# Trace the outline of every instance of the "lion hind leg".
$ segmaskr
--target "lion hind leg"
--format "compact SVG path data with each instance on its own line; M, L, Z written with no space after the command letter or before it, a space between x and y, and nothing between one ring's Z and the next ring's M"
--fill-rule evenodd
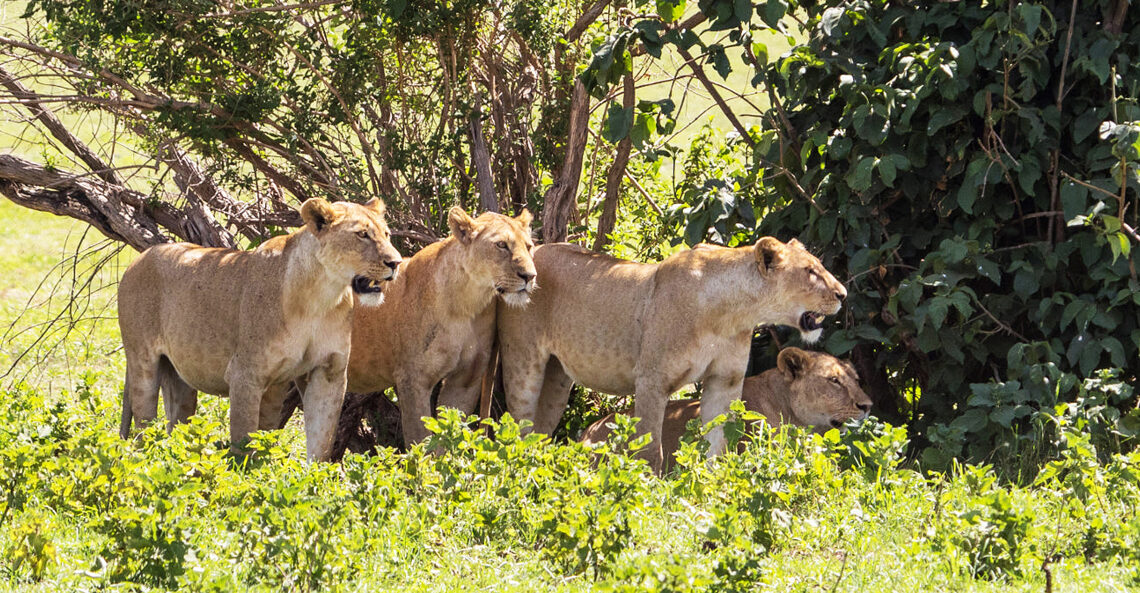
M158 376L159 370L159 356L147 353L137 353L133 355L128 353L126 375L124 389L124 401L120 427L120 436L125 439L129 437L132 420L140 427L144 427L155 419L157 412L159 388Z
M158 371L165 414L167 421L167 431L171 432L177 424L186 422L196 412L198 399L198 392L181 378L167 357L160 357Z
M518 422L528 421L532 423L536 421L539 401L543 385L548 356L535 352L529 352L525 358L513 356L509 349L503 348L501 352L504 389L505 388L508 411Z
M560 361L552 355L547 362L544 375L544 380L538 400L534 431L543 434L552 434L557 427L567 407L573 381L564 369Z

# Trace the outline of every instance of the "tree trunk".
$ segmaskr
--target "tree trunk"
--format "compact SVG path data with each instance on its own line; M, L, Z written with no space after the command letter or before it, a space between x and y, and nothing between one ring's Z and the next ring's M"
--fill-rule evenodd
M1103 26L1105 31L1114 35L1118 35L1122 33L1126 17L1130 2L1130 0L1114 0L1107 13Z
M475 111L470 115L469 127L472 149L472 159L475 165L479 190L479 197L480 211L499 212L499 207L491 172L490 157L482 130L481 113Z
M580 80L576 79L571 101L569 130L563 166L558 177L544 196L542 238L545 243L557 242L566 240L570 215L577 206L577 192L583 164L589 116L589 96Z
M598 222L596 238L593 249L600 252L609 242L609 236L613 231L615 225L622 181L629 160L632 142L632 133L628 133L618 144L614 160L607 174L606 188L603 203L603 210ZM633 111L635 90L633 76L630 72L624 78L623 101L623 107L628 113Z

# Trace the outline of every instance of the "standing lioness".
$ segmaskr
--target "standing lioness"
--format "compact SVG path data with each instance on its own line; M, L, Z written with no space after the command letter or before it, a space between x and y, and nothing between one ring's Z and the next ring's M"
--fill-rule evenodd
M703 386L702 420L706 422L725 412L731 400L740 396L753 328L760 324L796 325L809 343L819 338L823 316L837 312L847 290L796 239L786 244L766 236L752 247L726 248L703 246L675 254L657 265L625 261L565 243L537 247L534 258L542 285L527 308L502 310L498 319L504 381L509 411L518 418L535 421L535 430L548 433L555 428L565 408L572 381L594 390L619 395L635 393L634 414L640 418L639 432L651 434L653 439L644 454L655 469L660 470L662 421L668 396L684 385L699 381ZM709 434L710 455L723 450L723 435L716 429Z
M345 389L354 290L373 305L382 301L381 282L392 279L402 258L391 245L382 202L375 199L364 205L310 198L300 209L305 226L292 234L270 240L254 251L212 248L183 243L156 246L145 251L124 273L118 289L119 320L127 364L121 435L128 437L133 416L141 423L151 422L157 414L158 389L162 387L168 427L189 417L196 409L198 391L229 397L231 446L237 450L252 430L274 428L288 383L308 374L307 387L303 396L307 453L310 460L328 459Z
M524 209L516 218L488 212L473 219L457 206L448 213L452 237L427 246L403 263L399 278L387 289L388 303L382 308L356 311L354 318L348 385L352 392L379 391L395 386L405 441L409 446L424 439L428 433L421 418L432 415L431 396L436 383L443 382L438 399L440 406L456 407L468 414L474 411L494 340L496 296L512 307L526 306L535 287L536 272L530 253L534 246L530 233L531 214Z

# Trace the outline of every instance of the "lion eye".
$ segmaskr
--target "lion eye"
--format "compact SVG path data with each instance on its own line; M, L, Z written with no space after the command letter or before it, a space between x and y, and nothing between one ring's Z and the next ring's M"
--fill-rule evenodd
M354 234L360 238L363 239L368 239L369 235L368 231L358 231Z
M836 385L841 385L841 382L839 378L834 376L829 378L829 380Z
M495 244L498 248L506 250L508 247L507 243L504 241L499 241Z

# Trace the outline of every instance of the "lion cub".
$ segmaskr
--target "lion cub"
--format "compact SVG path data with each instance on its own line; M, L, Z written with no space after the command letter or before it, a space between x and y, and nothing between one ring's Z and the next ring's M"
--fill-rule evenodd
M854 419L862 420L868 416L872 402L859 385L858 376L853 366L828 354L789 347L781 351L777 359L777 367L745 379L741 396L746 409L763 415L770 426L777 427L785 423L813 428L820 433ZM666 464L671 460L689 421L701 418L700 399L670 400L666 406L661 443ZM615 414L611 413L590 425L583 433L581 442L592 445L604 441L609 435ZM633 409L626 409L619 413L629 415Z
M375 199L364 205L311 199L301 205L302 229L271 240L252 251L201 247L185 243L160 245L147 249L125 272L118 287L118 310L127 368L120 434L127 438L133 417L144 425L156 417L159 386L163 392L168 430L196 411L198 391L230 397L230 444L236 451L253 430L275 428L288 384L307 374L307 387L303 395L307 455L310 460L328 459L345 391L354 291L367 303L380 304L384 282L394 278L401 258L390 242L383 203Z
M535 431L550 433L565 410L572 381L608 394L634 394L634 414L640 418L639 432L652 434L653 440L643 453L655 470L661 470L661 427L669 395L683 386L698 381L703 383L702 419L706 422L727 411L729 401L740 395L753 331L758 324L796 325L809 343L819 338L822 318L839 310L847 290L796 239L785 244L767 236L751 247L729 248L702 246L675 254L657 265L626 261L568 244L548 244L535 249L535 265L543 284L528 307L500 311L499 336L508 409L514 417L533 421ZM717 454L724 448L722 430L709 432L710 454Z
M386 290L388 303L382 308L356 310L353 323L352 348L348 371L348 390L355 392L371 392L396 387L405 442L409 447L428 436L422 418L433 414L431 399L433 388L442 380L438 405L458 408L467 413L475 412L483 376L487 371L495 333L496 295L512 308L527 305L536 286L536 273L531 254L534 247L530 232L531 214L525 210L515 218L488 212L473 219L457 206L448 213L452 236L424 248L403 263L399 276Z

